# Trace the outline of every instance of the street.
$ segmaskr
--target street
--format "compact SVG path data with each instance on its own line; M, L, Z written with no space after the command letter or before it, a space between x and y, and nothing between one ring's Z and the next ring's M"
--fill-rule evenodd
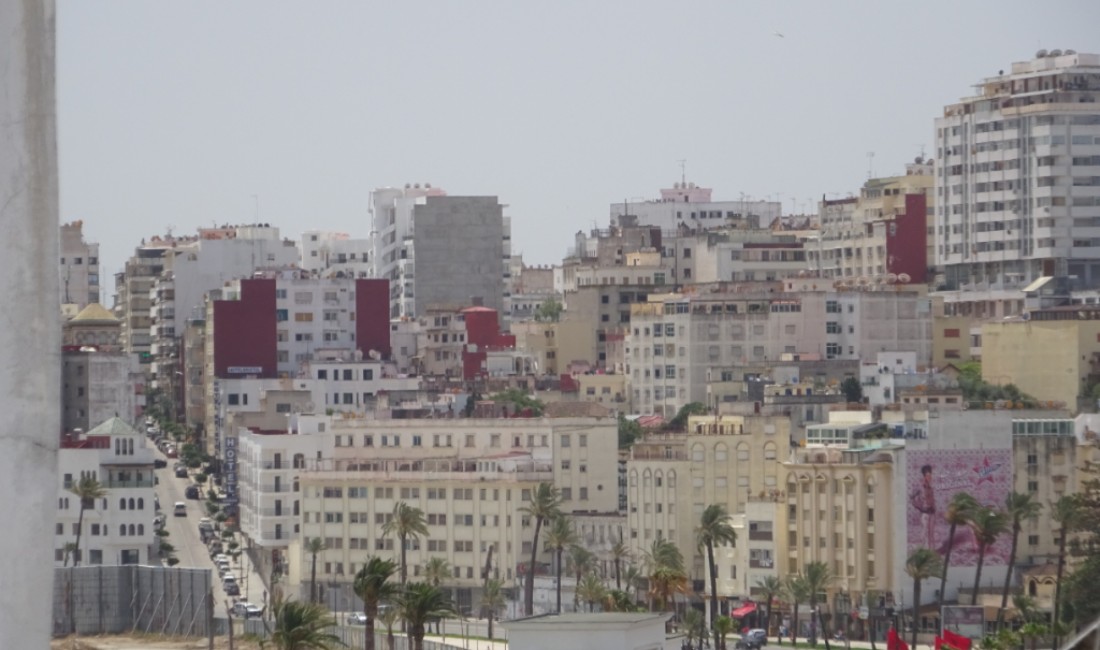
M161 506L160 514L165 515L165 528L170 534L165 540L173 546L179 567L211 569L216 618L227 616L226 603L232 603L236 600L245 600L260 607L264 606L265 586L259 574L253 570L246 554L242 552L232 565L233 571L241 590L241 595L235 598L226 595L206 545L202 543L198 527L199 520L207 516L205 508L205 489L201 500L185 499L185 488L194 481L191 475L187 478L176 478L173 469L176 459L168 459L160 450L155 450L157 456L166 460L169 466L154 471L159 480L156 490ZM187 517L173 516L173 504L181 501L187 506Z

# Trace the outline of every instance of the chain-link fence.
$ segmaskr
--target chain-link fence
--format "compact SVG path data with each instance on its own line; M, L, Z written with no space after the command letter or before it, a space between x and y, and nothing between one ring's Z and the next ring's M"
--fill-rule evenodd
M217 618L214 622L215 636L226 636L229 632L229 626L233 625L233 634L236 639L246 635L264 639L270 636L272 624L268 620L232 618L234 619ZM349 649L365 648L366 627L348 625L333 626L329 631L333 634ZM423 643L423 650L462 650L475 648L476 642L467 640L465 647L461 641L446 643L426 639ZM395 630L392 637L392 650L412 650L412 643L405 633ZM382 650L390 650L387 632L375 630L375 648ZM487 641L482 644L487 648Z
M206 636L212 623L211 570L127 565L123 566L96 566L57 568L54 575L53 633L58 636L69 635L115 634L133 631L190 636Z

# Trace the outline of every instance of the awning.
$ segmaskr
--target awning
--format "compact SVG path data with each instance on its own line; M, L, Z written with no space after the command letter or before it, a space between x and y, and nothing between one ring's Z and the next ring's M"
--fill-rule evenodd
M730 614L731 618L742 618L754 612L757 608L753 602L748 604L734 610Z

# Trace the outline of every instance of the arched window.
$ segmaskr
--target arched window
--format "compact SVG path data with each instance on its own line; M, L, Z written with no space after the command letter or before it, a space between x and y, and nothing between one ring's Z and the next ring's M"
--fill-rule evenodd
M705 453L704 448L702 444L697 443L693 445L691 452L691 460L694 462L703 462L705 458Z
M1033 597L1037 596L1037 581L1033 579L1029 581L1028 590L1029 596Z
M750 460L750 454L749 447L747 443L742 442L737 445L737 460L742 462L746 462Z
M652 478L650 470L646 469L643 473L643 487L647 488L651 486Z
M131 497L128 502L128 509L130 510L134 510L135 508L135 500Z
M144 524L138 524L138 535L140 536L144 536Z
M629 476L629 485L636 488L638 480L638 475L636 470L631 470Z
M126 536L126 525L124 524L120 524L119 529L119 535L122 536Z
M119 501L119 508L122 510L126 510L126 499L124 498L120 498Z
M137 501L138 509L143 511L144 507L144 502L143 498L139 497Z
M298 477L294 477L292 485L292 488L293 492L299 492L299 479Z
M763 451L765 460L776 460L777 456L777 448L775 443L769 442L764 445Z
M293 516L296 516L295 517L299 516L299 510L300 508L298 499L293 502Z
M663 472L656 470L654 476L654 481L655 487L663 487L664 482L663 477Z
M293 469L303 469L305 462L305 458L304 454L295 454L293 457Z
M129 527L129 535L133 537L136 533L136 529L134 524L130 524Z
M674 489L676 486L676 475L675 471L669 471L667 477L667 485L669 489Z
M717 462L725 462L728 457L728 449L725 444L721 442L715 445L714 452L714 460Z

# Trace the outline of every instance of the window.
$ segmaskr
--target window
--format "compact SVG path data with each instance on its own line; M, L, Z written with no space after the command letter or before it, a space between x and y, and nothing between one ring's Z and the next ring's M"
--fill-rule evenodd
M562 434L560 438L562 448L566 448L570 447L570 434Z

